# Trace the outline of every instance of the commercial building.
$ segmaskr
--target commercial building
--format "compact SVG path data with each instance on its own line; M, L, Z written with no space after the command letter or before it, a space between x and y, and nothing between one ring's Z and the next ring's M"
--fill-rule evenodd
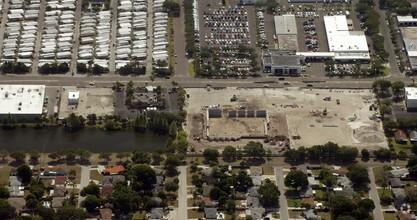
M45 95L45 85L0 85L0 118L1 118L9 114L13 116L18 120L32 120L43 115L43 107Z
M264 50L262 56L262 64L264 73L270 73L279 76L298 76L301 71L301 56L297 55L293 52L289 51L273 50Z
M408 16L397 16L398 27L399 26L417 26L417 18L412 17L411 15L406 15Z
M407 111L413 111L417 110L417 88L413 87L405 87L405 101L407 109Z
M334 60L343 62L360 61L369 61L370 57L369 50L365 35L363 31L350 31L348 25L347 19L345 15L339 15L335 16L324 16L324 20L329 50L330 52L334 52Z
M262 4L266 3L266 0L238 0L238 4L241 5L253 5L259 3L264 3Z
M79 101L80 93L78 90L70 90L68 93L68 105L77 105Z
M417 71L417 27L403 27L405 28L401 28L401 33L403 41L404 46L403 46L405 51L407 55L409 68L413 71Z
M274 16L274 20L276 36L278 43L278 49L282 50L297 51L298 51L297 32L297 27L296 22L295 15L291 14L284 14L286 15Z

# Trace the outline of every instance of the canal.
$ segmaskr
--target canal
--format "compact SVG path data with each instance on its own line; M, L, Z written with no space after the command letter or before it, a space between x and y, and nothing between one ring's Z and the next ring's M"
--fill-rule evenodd
M66 132L63 127L55 127L53 128L45 128L41 129L27 128L17 128L13 130L4 130L0 129L0 149L4 149L10 152L21 150L29 151L30 150L37 150L40 152L52 152L61 149L85 149L94 152L122 152L138 150L146 152L151 152L156 150L165 148L167 139L168 137L155 134L153 132L149 131L143 134L137 133L130 129L118 131L105 131L95 128L85 128L73 133Z

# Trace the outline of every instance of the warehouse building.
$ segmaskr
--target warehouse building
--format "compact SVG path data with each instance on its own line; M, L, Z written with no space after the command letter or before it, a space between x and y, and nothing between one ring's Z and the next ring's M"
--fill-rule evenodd
M343 62L370 61L370 55L368 46L365 35L363 31L349 31L347 19L345 15L338 15L336 16L324 16L324 20L329 50L330 52L334 52L334 60Z
M405 99L407 110L408 111L416 111L417 109L417 88L413 87L405 87Z
M297 32L297 27L296 22L295 15L291 14L285 14L287 15L274 16L274 20L276 36L278 43L278 49L282 50L297 51L298 51Z
M417 28L415 27L407 27L405 28L401 28L401 33L403 41L405 51L408 59L408 63L409 67L413 72L417 70Z
M43 107L45 95L45 85L0 85L0 119L9 114L13 116L18 120L33 120L37 117L41 117L43 113Z
M297 55L293 51L270 50L263 50L262 60L263 72L272 74L278 76L298 76L301 72L301 56Z

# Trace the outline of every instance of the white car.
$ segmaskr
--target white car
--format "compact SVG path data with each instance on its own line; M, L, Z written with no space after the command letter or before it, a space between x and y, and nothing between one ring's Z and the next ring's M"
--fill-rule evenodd
M89 85L95 85L95 83L93 82L89 82Z

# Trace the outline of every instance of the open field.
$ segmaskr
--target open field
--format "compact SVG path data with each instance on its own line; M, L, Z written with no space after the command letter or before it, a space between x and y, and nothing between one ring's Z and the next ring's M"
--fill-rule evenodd
M79 88L79 100L77 105L68 105L68 94L69 90L76 90L76 88L64 88L62 92L60 109L59 118L64 118L68 116L72 112L85 118L90 114L96 114L97 116L112 115L114 114L114 107L115 103L112 89L108 88Z
M207 122L205 120L206 111L201 108L207 106L217 106L221 109L238 109L243 107L249 110L267 110L270 121L268 128L268 135L272 137L278 135L283 135L289 138L291 147L296 148L303 146L307 147L332 141L339 144L372 150L377 147L387 147L386 139L380 122L375 111L370 111L369 107L374 101L371 91L367 90L348 90L302 89L294 87L283 89L273 89L269 88L259 89L241 89L237 88L217 89L200 89L194 88L186 90L190 97L186 109L189 114L188 116L186 129L189 133L191 138L198 136L204 139ZM239 132L246 133L248 128L240 124L235 126L232 121L222 118L223 121L216 126L216 133ZM216 142L204 140L198 142L191 140L192 144L198 146L208 146L243 145L251 139L241 140L235 141L220 141ZM232 103L230 99L235 95L238 100ZM325 101L323 97L330 97L330 101ZM341 104L336 104L338 99Z

